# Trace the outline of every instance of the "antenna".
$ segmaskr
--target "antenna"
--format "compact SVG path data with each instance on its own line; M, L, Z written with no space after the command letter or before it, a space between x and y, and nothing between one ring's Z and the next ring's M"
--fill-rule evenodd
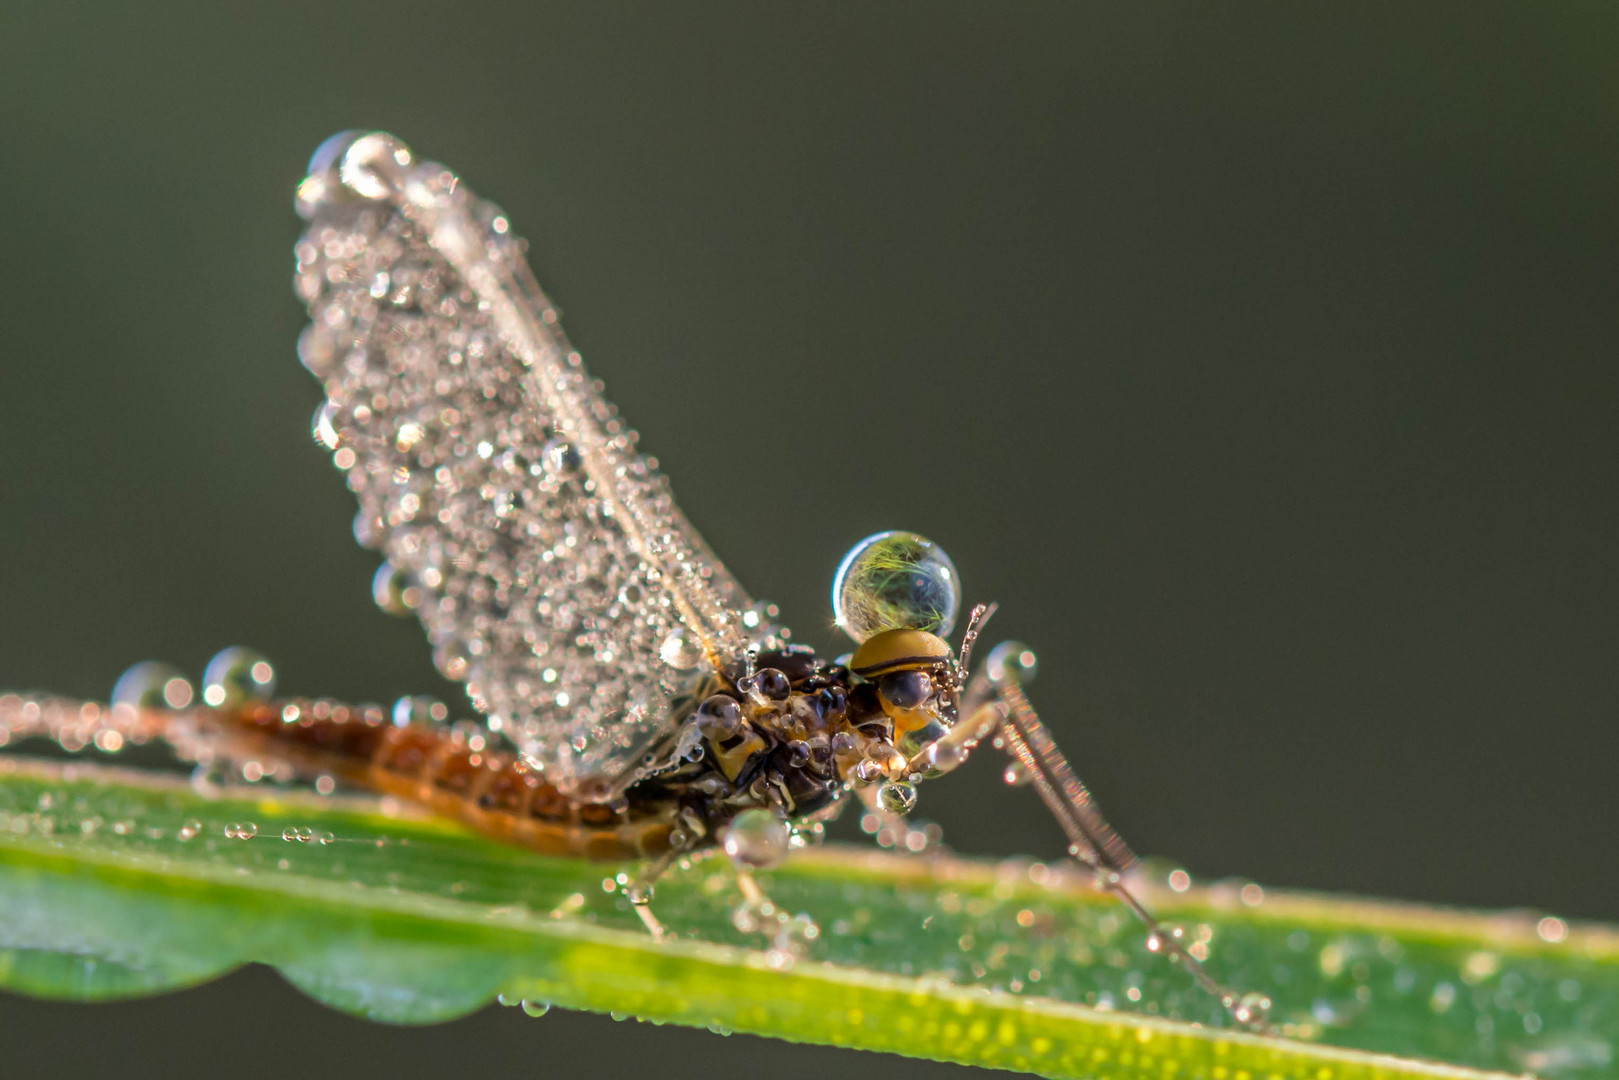
M965 688L965 680L973 647L984 627L998 609L998 604L991 601L989 605L978 604L971 610L956 661L956 690L959 695Z

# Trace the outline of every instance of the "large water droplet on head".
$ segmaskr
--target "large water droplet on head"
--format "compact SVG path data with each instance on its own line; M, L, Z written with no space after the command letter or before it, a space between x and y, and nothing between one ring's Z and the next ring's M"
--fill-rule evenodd
M110 699L111 704L154 709L179 709L190 705L195 694L192 685L177 668L159 661L143 661L132 666L123 673L115 684Z
M214 707L242 704L247 701L268 699L273 693L276 673L268 659L256 651L244 646L232 646L218 652L208 663L204 671L202 696L204 703Z
M754 808L740 812L725 828L722 835L723 848L734 863L743 869L766 869L777 865L787 856L790 845L790 831L785 821L766 809Z
M961 597L959 578L950 558L936 544L912 532L890 531L863 539L844 557L833 582L834 621L852 638L861 642L881 631L900 628L920 629L945 637L954 627Z

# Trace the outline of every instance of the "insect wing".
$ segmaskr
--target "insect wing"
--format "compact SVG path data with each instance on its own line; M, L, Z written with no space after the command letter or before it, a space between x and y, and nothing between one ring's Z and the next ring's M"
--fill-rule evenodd
M524 248L497 207L478 200L443 166L419 161L391 135L344 133L323 144L298 192L298 210L310 224L297 246L296 288L312 319L298 343L302 361L326 388L314 428L360 501L355 536L387 557L400 600L416 609L444 675L463 682L474 705L564 788L615 777L668 722L669 702L715 664L744 651L742 615L752 603L674 505L666 482L586 372L525 263Z

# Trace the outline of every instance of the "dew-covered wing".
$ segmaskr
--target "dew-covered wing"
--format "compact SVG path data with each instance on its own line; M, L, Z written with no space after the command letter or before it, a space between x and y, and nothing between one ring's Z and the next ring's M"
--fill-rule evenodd
M420 161L389 135L349 133L324 144L299 190L298 209L310 225L297 246L296 288L312 319L299 343L303 363L323 382L327 397L315 426L359 500L356 536L384 553L407 588L444 675L464 682L474 705L564 786L611 778L667 723L667 702L713 662L736 656L744 647L742 618L752 603L672 503L667 483L582 366L525 263L524 248L497 207L478 200L444 167Z

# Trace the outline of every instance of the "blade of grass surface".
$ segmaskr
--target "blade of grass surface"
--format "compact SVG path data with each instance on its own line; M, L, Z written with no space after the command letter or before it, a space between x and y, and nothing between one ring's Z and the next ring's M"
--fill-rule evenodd
M206 980L248 961L267 962L316 999L358 1015L400 1023L446 1020L501 997L1060 1076L1346 1079L1451 1075L1473 1068L1588 1078L1615 1076L1611 1033L1619 1029L1619 934L1522 913L1491 916L1334 898L1266 894L1254 887L1150 888L1152 903L1209 948L1211 970L1228 983L1270 993L1283 1038L1226 1031L1220 1007L1147 947L1139 926L1076 875L1037 863L906 858L855 849L804 850L766 879L773 900L819 927L804 957L787 965L730 924L737 886L719 861L701 861L660 883L654 907L677 938L654 943L624 899L613 867L537 856L484 841L443 822L388 816L378 804L269 790L203 798L183 782L90 766L51 766L0 759L0 985L39 996L91 1000L150 993Z

